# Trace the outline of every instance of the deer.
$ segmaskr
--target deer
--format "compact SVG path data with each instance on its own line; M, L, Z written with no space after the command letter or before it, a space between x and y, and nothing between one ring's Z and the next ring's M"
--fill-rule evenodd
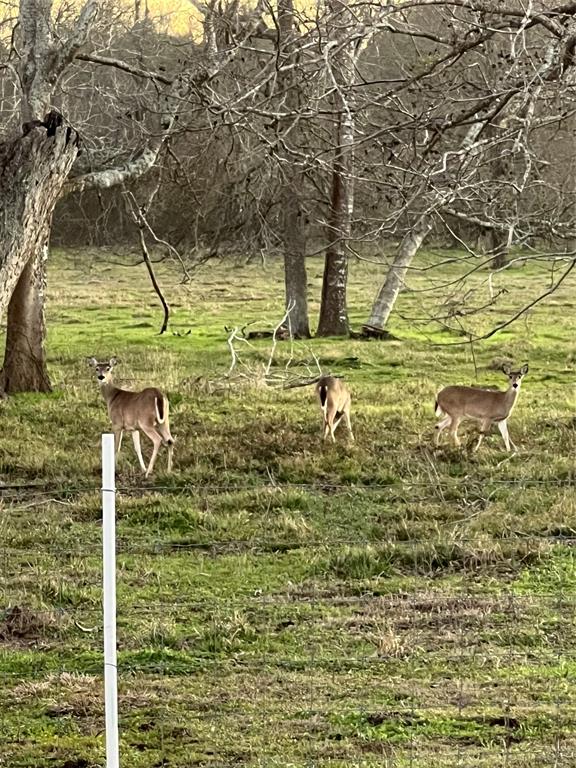
M94 368L97 380L108 410L114 435L115 451L118 456L122 441L123 431L131 431L134 447L141 467L147 479L152 471L161 445L166 445L168 449L168 473L172 472L172 463L174 439L171 434L169 424L169 400L159 389L152 387L136 392L121 389L114 385L112 370L118 362L115 357L106 362L99 362L93 357L87 359L89 365ZM147 469L143 459L140 441L140 429L153 441L153 450Z
M335 442L334 432L343 417L344 417L351 441L354 441L350 418L351 398L350 391L340 378L331 375L321 376L316 385L316 389L323 414L323 441L330 435L332 442Z
M444 416L436 426L435 446L438 446L441 433L447 426L456 446L462 445L457 433L460 422L465 418L471 418L480 422L480 434L473 452L478 450L485 435L489 434L491 425L496 423L504 441L507 452L512 449L517 450L508 433L507 421L516 403L520 390L522 380L529 370L527 363L517 371L512 371L509 365L502 366L502 372L508 377L509 385L506 391L484 389L466 386L449 386L441 390L436 397L435 410L436 416Z

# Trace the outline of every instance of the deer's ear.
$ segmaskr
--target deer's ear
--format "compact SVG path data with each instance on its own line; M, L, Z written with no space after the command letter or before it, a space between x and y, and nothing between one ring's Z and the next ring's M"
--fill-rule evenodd
M520 370L521 375L523 376L528 372L529 368L528 364L524 364Z
M98 363L97 362L96 358L92 357L88 357L87 356L86 361L90 367L96 367Z
M110 367L117 365L118 361L115 357L114 357L110 359L109 362Z
M503 364L502 366L502 370L505 375L509 375L511 371L510 365L508 364Z

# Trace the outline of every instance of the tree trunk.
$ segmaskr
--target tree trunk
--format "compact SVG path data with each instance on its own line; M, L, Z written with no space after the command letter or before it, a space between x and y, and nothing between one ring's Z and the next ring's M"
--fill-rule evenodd
M0 389L9 394L20 392L51 392L51 386L47 373L44 343L45 333L44 301L45 283L45 265L48 254L48 248L46 243L26 265L19 279L8 306L7 329L4 366L0 374Z
M305 260L306 244L304 217L298 194L291 185L286 188L284 199L282 222L282 232L284 247L285 299L287 309L291 307L289 318L289 328L293 338L310 338L307 295L307 276Z
M347 290L348 260L343 239L349 235L352 202L350 186L352 182L350 178L345 179L340 161L336 161L332 179L331 220L329 230L332 241L326 252L322 288L320 315L317 336L345 336L349 334L349 325L347 309Z
M346 31L351 19L346 3L341 0L330 0L329 5L333 18L334 29L333 38L337 44L332 64L328 63L334 83L334 109L337 119L335 138L335 149L328 230L329 242L326 252L319 322L317 336L349 336L349 325L347 305L348 256L344 246L350 237L354 202L354 122L351 85L355 75L355 48L345 40Z
M24 135L0 145L0 197L3 215L0 220L0 321L8 308L6 345L3 371L0 377L8 391L33 390L45 391L50 388L44 350L44 294L46 245L54 208L78 153L78 135L57 112L47 112L54 96L54 89L61 75L86 43L100 6L99 0L86 0L66 38L55 34L53 22L53 0L20 0L18 18L18 77L21 89L20 112Z
M509 249L508 242L508 238L504 232L498 231L495 229L490 230L491 250L494 255L491 265L491 269L499 269L505 267L508 261L508 255Z
M0 145L0 198L3 202L3 215L0 219L0 319L8 311L4 362L0 383L7 392L50 390L44 347L44 299L46 242L55 205L78 152L77 134L62 124L51 136L45 127L34 127L27 135Z
M389 317L404 282L406 274L412 260L420 248L431 228L431 222L428 216L424 216L418 220L412 229L407 232L401 242L396 256L388 272L384 283L380 290L372 308L368 322L363 327L365 335L373 335L384 330Z
M53 211L66 178L77 155L77 137L74 131L63 125L51 137L43 126L34 128L26 135L0 145L0 198L2 202L2 215L0 219L0 320L4 317L11 296L25 265L33 259L45 245L46 235Z
M306 240L305 217L301 198L304 178L289 150L291 140L298 129L294 122L299 106L299 86L296 67L292 67L295 35L294 9L293 0L278 0L278 49L281 65L278 72L278 86L283 102L283 110L287 114L278 122L282 138L278 145L279 156L282 162L283 184L281 195L282 214L281 219L282 240L284 249L285 303L286 309L291 308L289 318L289 328L293 338L310 338L307 295L306 250Z

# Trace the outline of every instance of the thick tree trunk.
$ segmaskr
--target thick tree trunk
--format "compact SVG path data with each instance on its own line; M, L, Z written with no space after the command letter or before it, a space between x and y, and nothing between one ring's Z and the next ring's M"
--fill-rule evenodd
M335 137L336 146L333 167L330 209L328 229L329 243L326 251L319 322L317 336L347 336L350 332L347 308L348 257L345 244L350 239L354 204L354 136L355 130L352 99L350 86L354 79L355 73L354 47L340 39L350 20L346 3L339 0L333 0L329 4L334 17L335 30L334 37L339 45L332 64L332 76L336 87L334 93L334 108L337 118Z
M286 308L291 308L289 316L289 326L292 337L297 338L310 338L307 295L307 277L305 260L306 246L306 238L304 228L304 217L301 205L296 191L290 185L286 189L284 197L282 229L284 249L285 294Z
M32 129L27 135L0 145L0 198L3 202L3 215L0 219L0 319L8 311L6 344L0 385L6 392L50 390L44 347L44 299L46 242L55 205L78 152L76 133L62 124L52 136L41 126Z
M0 321L8 310L5 356L1 378L7 391L34 390L46 391L49 387L44 348L44 313L45 249L53 211L78 152L78 138L76 132L64 124L60 114L48 112L59 77L86 43L101 4L99 0L87 0L78 15L66 39L54 34L52 0L20 0L18 17L19 37L18 75L21 88L20 112L25 135L0 145L0 197L3 215L0 219Z
M344 238L349 237L352 201L350 186L352 182L350 178L345 178L341 163L336 160L332 181L330 237L332 241L326 252L322 288L320 315L317 336L345 336L349 334L349 325L347 309L347 292L348 258L344 248Z
M44 300L45 284L45 263L47 259L48 249L46 244L25 266L9 303L4 367L0 374L0 389L9 394L34 391L41 392L51 392L51 387L47 372L44 342L45 334Z
M278 51L281 63L278 75L278 87L284 103L283 108L287 115L278 122L283 137L278 146L279 156L282 162L283 184L281 195L282 212L281 219L282 238L284 251L285 297L285 307L290 308L289 327L292 336L296 338L310 338L307 295L306 250L306 240L305 217L302 202L302 190L304 178L289 150L298 127L294 125L294 116L299 110L299 86L296 67L289 66L293 61L294 40L296 36L293 0L278 0Z
M45 244L46 236L53 211L65 180L77 155L77 135L64 125L57 129L54 136L48 136L45 127L34 128L27 135L0 145L0 198L2 202L2 215L0 219L0 320L4 317L12 294L25 265L37 256Z
M396 256L388 272L385 280L374 302L368 322L364 326L364 332L368 335L373 335L384 330L389 317L404 282L407 271L414 257L431 229L431 222L429 217L424 216L417 221L413 228L406 233L401 242Z

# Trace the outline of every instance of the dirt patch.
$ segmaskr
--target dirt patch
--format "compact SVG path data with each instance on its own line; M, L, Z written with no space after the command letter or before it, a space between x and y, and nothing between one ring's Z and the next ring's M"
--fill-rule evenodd
M38 612L24 606L15 605L4 610L0 623L0 642L31 642L37 640L46 635L48 629L53 629L56 624L56 620L53 614L47 611Z

